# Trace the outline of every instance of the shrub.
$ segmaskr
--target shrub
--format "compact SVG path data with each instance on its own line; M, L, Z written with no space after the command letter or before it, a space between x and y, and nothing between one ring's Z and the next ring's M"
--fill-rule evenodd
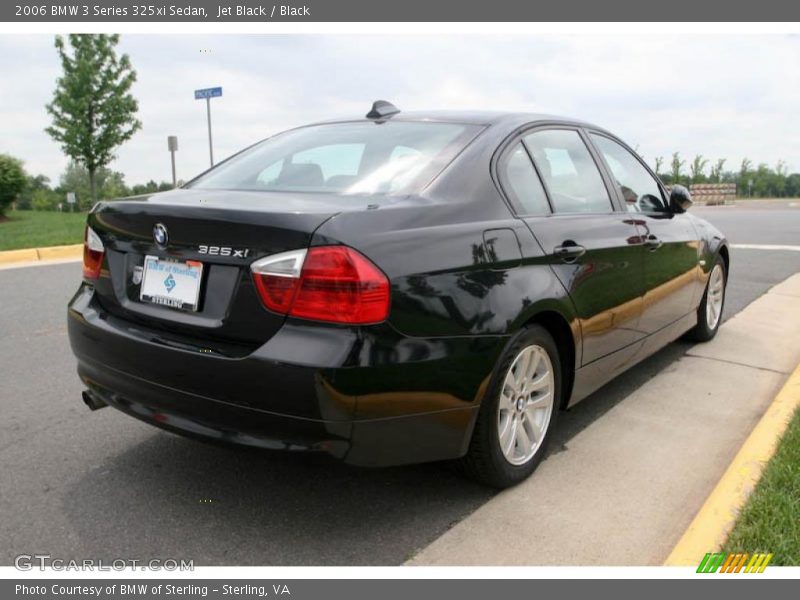
M31 208L38 211L57 210L58 206L61 201L61 196L50 190L42 189L34 192L34 193L31 199Z
M15 201L24 189L26 184L26 176L20 160L5 154L0 154L0 216L4 215L5 211L10 204Z

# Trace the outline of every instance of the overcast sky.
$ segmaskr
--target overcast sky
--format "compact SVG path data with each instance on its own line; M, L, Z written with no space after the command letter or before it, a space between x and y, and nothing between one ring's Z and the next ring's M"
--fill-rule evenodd
M128 54L139 75L133 91L139 101L142 130L120 149L112 168L124 172L127 184L171 179L166 135L179 136L178 178L188 179L209 166L204 102L193 100L193 89L222 85L225 96L212 101L215 158L219 159L277 131L312 121L366 113L373 99L388 99L404 110L462 108L535 111L572 116L594 122L620 135L652 164L654 157L680 151L687 161L698 152L711 159L727 158L727 168L737 169L743 157L774 166L778 159L786 160L791 171L800 171L800 37L791 35L745 36L728 35L640 36L619 34L583 36L499 36L217 35L126 35L119 47ZM29 173L43 173L56 183L67 161L58 146L43 132L49 121L45 109L60 70L51 35L0 35L0 151L22 158Z

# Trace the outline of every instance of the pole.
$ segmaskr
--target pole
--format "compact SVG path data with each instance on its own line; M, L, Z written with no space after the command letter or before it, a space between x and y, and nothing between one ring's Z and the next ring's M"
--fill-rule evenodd
M206 98L207 108L208 136L209 140L209 148L210 164L213 168L214 162L213 155L212 134L211 123L210 102L210 98L208 97Z
M176 165L175 153L178 149L178 140L177 136L168 136L167 139L168 150L169 150L171 157L171 165L173 188L177 188Z

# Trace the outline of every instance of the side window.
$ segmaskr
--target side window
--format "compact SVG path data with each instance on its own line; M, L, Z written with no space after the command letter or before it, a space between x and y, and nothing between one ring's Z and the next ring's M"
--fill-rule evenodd
M586 146L576 130L539 130L524 137L524 142L530 151L548 189L555 213L599 212L604 213L613 211L613 206L599 170Z
M508 193L511 197L512 202L520 213L525 215L546 214L550 212L549 206L544 189L527 152L519 142L505 155L500 168L500 176Z
M621 192L628 212L662 212L668 210L658 183L633 154L620 144L604 136L594 134L590 134L595 145L606 161Z

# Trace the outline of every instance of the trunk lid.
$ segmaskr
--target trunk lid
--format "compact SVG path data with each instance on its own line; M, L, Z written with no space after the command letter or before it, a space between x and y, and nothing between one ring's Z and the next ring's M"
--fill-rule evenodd
M250 274L249 264L264 256L308 247L315 229L338 212L365 208L368 199L322 194L295 194L207 190L177 190L157 195L100 204L88 217L88 224L100 236L105 248L107 267L95 284L97 300L105 310L132 323L146 326L160 342L177 346L206 347L211 351L231 356L245 355L268 340L283 324L285 317L268 311L261 303ZM198 261L203 265L196 311L181 310L140 299L144 263L147 256L167 261ZM153 228L159 224L166 230L168 238L165 245L156 244Z

